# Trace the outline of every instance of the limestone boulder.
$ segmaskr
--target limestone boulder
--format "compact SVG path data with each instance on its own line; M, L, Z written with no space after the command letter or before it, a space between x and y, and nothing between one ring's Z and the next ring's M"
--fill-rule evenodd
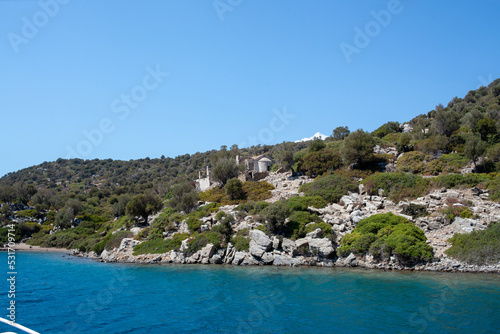
M216 247L212 244L211 243L207 245L200 250L200 256L202 260L205 259L208 261L214 254L216 251Z
M321 238L323 234L323 232L321 228L318 228L313 231L309 233L306 234L306 238Z
M324 238L316 238L308 240L309 250L310 254L318 255L318 256L326 258L332 258L335 254L335 250L332 243L330 239Z
M270 238L263 232L259 230L255 230L250 231L249 235L251 240L250 241L249 248L250 254L258 258L261 258L265 252L269 252L272 248L272 242Z
M268 265L272 264L275 258L275 257L272 253L268 252L267 252L262 255L261 260L264 264Z
M296 249L297 247L295 242L289 239L285 238L283 238L282 244L282 248L285 253L291 256L294 256L296 253Z
M240 252L235 252L234 257L231 263L231 264L236 265L241 265L243 261L247 255L247 254L248 253L239 251Z

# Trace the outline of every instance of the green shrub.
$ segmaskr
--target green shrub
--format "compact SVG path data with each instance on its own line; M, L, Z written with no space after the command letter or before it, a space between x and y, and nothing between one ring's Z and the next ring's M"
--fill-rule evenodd
M148 238L152 229L149 227L145 227L147 228L143 228L134 238L135 239L141 241Z
M267 229L269 232L274 234L283 232L285 220L291 215L292 211L288 205L287 201L281 199L280 201L273 203L267 207L262 211L262 215L267 222Z
M387 122L374 131L372 134L377 137L380 138L387 136L389 134L394 134L402 132L402 129L399 122Z
M197 234L192 238L188 242L188 253L193 254L204 247L210 243L214 245L216 249L220 249L223 245L223 237L218 233L214 231L207 231L200 234Z
M188 217L187 221L186 222L188 226L188 228L191 233L198 232L200 231L201 225L204 223L201 221L193 217Z
M26 210L18 211L16 214L16 216L24 218L35 218L37 215L37 211L33 209L28 209L30 210Z
M430 184L429 180L416 175L401 173L375 173L367 178L362 182L365 186L369 194L373 195L377 194L378 189L383 189L386 196L397 202L406 198L416 198L425 194L429 189Z
M447 255L456 259L472 264L480 265L487 264L497 264L500 260L500 222L490 223L487 229L479 231L474 231L467 234L456 233L452 238L448 240L452 245L452 247L445 251Z
M9 242L9 227L3 227L1 228L0 229L0 242L2 242L4 244ZM19 242L21 240L21 236L18 230L16 229L14 236L15 242ZM12 237L12 232L10 232L11 234Z
M426 168L428 161L432 160L432 157L418 151L411 151L413 152L408 152L398 159L396 166L396 172L408 172L414 174L422 174Z
M98 254L100 254L104 251L107 241L111 238L112 234L110 233L108 233L103 240L102 240L94 246L93 251Z
M333 242L336 238L336 237L335 233L330 225L322 221L318 222L306 225L304 231L304 235L307 235L306 234L314 231L318 228L322 229L322 233L323 237L331 239Z
M440 210L441 212L445 217L448 221L453 222L455 218L455 217L468 218L473 218L474 214L471 212L469 208L462 206L449 206Z
M286 201L288 205L292 211L307 211L308 207L321 208L325 207L327 204L325 200L320 196L296 196L290 198Z
M92 251L97 244L102 240L101 236L97 234L90 236L83 239L79 239L74 241L70 244L68 248L71 249L77 249L82 252L88 252Z
M227 216L227 215L224 211L220 211L216 214L215 219L219 221L223 218Z
M369 249L372 243L376 241L377 239L376 235L372 233L368 233L364 234L360 234L352 243L350 247L350 251L355 254L362 255L366 253Z
M422 152L426 154L436 154L440 152L448 152L450 147L450 141L447 136L437 135L438 136L433 136L427 139L419 140L414 146L414 150Z
M38 232L34 234L32 239L28 240L27 244L45 247L68 248L72 248L72 243L89 238L97 238L102 240L102 236L94 231L94 228L79 224L82 225L75 228L59 231L53 234L49 234L50 226L42 226L42 229Z
M338 202L342 196L347 194L350 191L357 191L357 186L354 182L349 179L339 175L335 174L330 174L316 178L313 182L302 185L299 189L299 191L304 192L308 196L319 196L323 198L326 202L330 203L334 202Z
M158 239L148 240L138 245L134 248L133 254L134 256L142 254L160 254L168 252L172 250L179 249L182 243L182 241L188 238L190 234L184 233L177 233L173 235L172 239L162 240L164 239Z
M239 204L247 200L252 201L262 201L271 198L272 196L271 190L275 189L275 187L268 183L264 181L247 181L242 183L242 194L240 197L231 199L231 197L225 193L225 190L220 188L215 188L199 193L200 200L207 202L214 202L220 205L226 205ZM231 184L232 192L234 187Z
M111 250L120 246L121 242L124 238L131 238L133 235L133 233L129 231L118 231L110 236L110 237L107 241L104 247L104 249L109 250Z
M268 199L272 197L272 193L269 191L275 189L274 186L265 181L245 181L242 186L244 192L247 199L251 201L262 201Z
M396 225L408 222L404 217L398 216L391 213L385 214L379 214L373 215L362 220L358 223L354 230L359 233L364 234L371 233L376 234L382 229L389 226L396 226Z
M200 192L199 193L199 198L201 201L208 202L213 202L218 203L222 205L226 205L230 202L226 195L225 194L223 189L218 188L214 188L206 191Z
M450 168L453 168L457 170L464 167L468 164L469 160L467 158L460 154L454 153L449 153L451 154L446 154L441 156L439 159L441 161Z
M498 201L500 200L500 174L498 174L490 181L486 183L487 187L487 188L490 192L490 196L489 197L491 200Z
M309 176L317 175L321 175L328 171L332 171L341 167L342 165L342 158L339 151L331 149L322 149L322 150L310 153L303 158L301 166L301 171L305 172Z
M270 205L270 204L271 203L262 201L256 202L252 201L248 201L248 202L238 205L235 209L236 211L240 211L245 213L245 215L248 214L253 215L261 213L264 209Z
M427 245L425 234L413 224L404 218L390 213L385 214L377 214L361 220L351 234L345 234L341 241L341 246L338 250L338 254L342 256L346 256L350 253L354 253L360 255L364 255L369 252L377 259L387 258L392 255L396 256L401 262L410 265L425 261L430 261L433 256L433 250L431 246Z
M426 244L426 238L422 230L419 229L411 223L401 224L395 227L393 233L386 237L385 241L387 248L392 250L392 253L405 263L415 263L423 261L430 261L433 256L433 250L431 246Z
M435 187L457 188L462 187L473 187L478 185L487 182L492 179L486 174L478 174L470 173L465 175L459 174L455 174L441 175L434 179L432 182Z
M226 196L231 200L236 200L243 199L245 198L245 194L243 190L243 186L242 182L238 179L237 178L233 178L228 181L224 187L224 191Z
M294 211L290 216L288 221L285 226L284 231L285 236L294 240L305 237L306 233L306 225L312 222L318 223L322 221L316 214L312 214L306 211Z
M216 212L220 206L220 204L218 203L207 203L209 204L202 205L200 208L200 210L202 210L206 212L211 213Z
M249 232L248 229L243 229L238 231L236 235L231 239L231 243L233 244L236 251L248 251L249 249L249 245L250 239L247 237Z

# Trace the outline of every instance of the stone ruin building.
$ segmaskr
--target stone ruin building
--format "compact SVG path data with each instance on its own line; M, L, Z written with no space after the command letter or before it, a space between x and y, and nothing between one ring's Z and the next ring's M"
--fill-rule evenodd
M257 156L251 157L241 158L238 156L236 156L236 165L244 165L244 171L240 173L238 177L242 182L250 180L257 181L262 179L269 175L273 162L266 154L262 154ZM197 191L205 191L210 189L219 184L211 179L211 174L208 165L205 172L199 170L199 178L195 180L195 186Z

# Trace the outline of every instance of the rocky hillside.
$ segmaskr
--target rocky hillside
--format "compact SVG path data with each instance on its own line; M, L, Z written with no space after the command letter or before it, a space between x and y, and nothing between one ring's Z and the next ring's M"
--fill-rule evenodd
M456 233L468 233L472 231L486 229L488 225L500 218L500 204L488 200L488 193L475 188L471 189L437 189L424 196L411 201L402 201L395 203L382 194L368 195L361 184L358 191L342 196L338 204L332 203L320 209L309 207L309 212L318 214L321 220L329 224L335 233L335 239L324 236L321 227L306 234L304 238L293 240L280 236L269 236L258 228L262 225L251 215L239 217L236 205L227 205L218 209L235 218L231 224L235 233L249 229L249 250L238 252L230 242L223 248L218 248L210 243L194 253L189 252L186 238L182 243L180 248L163 253L134 255L134 248L142 242L132 238L124 238L118 247L110 250L104 250L100 256L94 253L82 253L77 250L72 251L75 255L92 257L106 262L208 264L297 266L305 265L322 266L360 266L370 268L457 271L500 272L500 264L481 266L469 265L450 258L443 252L451 246L448 240ZM345 257L337 257L336 250L345 235L351 233L358 223L367 217L388 212L408 219L424 232L428 243L433 248L435 257L433 261L412 266L406 266L394 257L389 258L384 261L375 261L370 255L362 256L351 254ZM266 179L278 186L269 202L304 194L298 191L301 184L308 183L313 180L307 177L295 178L288 174L273 174ZM473 218L450 217L443 213L448 208L467 208L471 210ZM202 218L207 231L220 224L215 212L208 217ZM416 207L427 210L427 216L415 218L406 214L409 207ZM187 222L182 222L174 233L184 233L188 231ZM134 233L140 233L140 229L136 229Z
M447 268L468 270L472 264L498 266L500 239L494 222L499 220L498 203L500 196L500 78L485 87L470 91L464 98L455 97L445 105L441 104L403 124L391 121L370 132L359 130L352 132L344 125L334 128L330 137L303 142L241 148L235 145L207 152L173 158L145 159L127 161L62 159L8 174L0 179L0 241L6 242L12 239L46 247L62 247L108 261L256 264L292 265L352 265L389 268ZM263 153L272 160L271 173L264 179L257 182L253 171L236 162ZM195 180L210 170L208 184L217 185L205 191L197 191ZM449 254L468 262L469 266L448 258ZM15 237L7 238L12 226ZM460 236L462 232L469 233L470 239Z

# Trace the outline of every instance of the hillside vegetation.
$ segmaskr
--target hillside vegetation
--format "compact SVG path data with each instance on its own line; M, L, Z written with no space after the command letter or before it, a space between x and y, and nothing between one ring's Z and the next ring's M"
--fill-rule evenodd
M134 238L144 242L135 249L137 254L163 252L179 248L184 240L188 239L187 246L191 253L210 243L222 248L230 242L241 250L248 249L248 230L234 230L234 216L219 211L222 205L238 205L236 212L242 217L252 215L259 228L270 235L279 235L295 240L318 228L334 241L331 227L308 209L338 202L342 196L362 185L370 195L382 193L394 201L422 196L434 188L474 187L489 191L490 200L500 201L500 78L485 87L470 91L464 98L455 97L449 103L417 116L406 123L387 122L371 133L360 130L352 131L342 126L334 128L329 138L297 143L285 142L279 144L241 148L235 145L202 153L188 154L172 158L145 159L125 161L103 160L60 159L10 173L0 179L0 240L8 241L8 225L15 222L15 240L29 239L31 245L72 248L99 253L119 245L122 239L132 236L130 230L135 226L146 227ZM430 259L432 253L422 236L406 222L393 223L394 217L386 217L381 227L366 233L360 226L348 238L344 237L340 252L365 253L370 250L382 257L395 255L408 262L416 262L420 259ZM304 184L300 189L306 196L269 203L274 186L266 182L240 181L236 178L242 167L235 164L236 156L249 157L266 153L275 162L272 170L288 171L316 178L314 182ZM196 192L193 182L208 165L212 169L215 180L220 182L220 186L205 192ZM202 227L205 218L217 214L220 223L209 230ZM186 222L188 230L177 233L181 222ZM454 244L466 245L456 236ZM463 256L454 251L449 251L452 256ZM211 203L201 206L199 200Z

